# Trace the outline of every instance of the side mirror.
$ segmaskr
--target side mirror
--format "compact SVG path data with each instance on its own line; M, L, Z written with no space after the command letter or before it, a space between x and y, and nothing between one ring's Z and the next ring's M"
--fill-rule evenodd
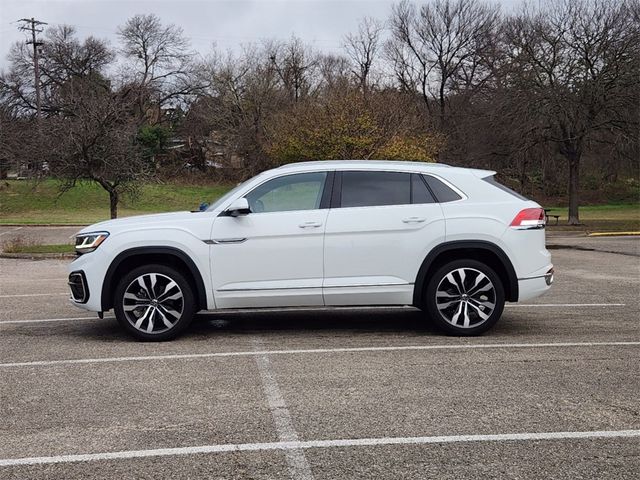
M229 216L235 217L252 213L248 203L247 199L243 197L236 200L228 207L226 211Z

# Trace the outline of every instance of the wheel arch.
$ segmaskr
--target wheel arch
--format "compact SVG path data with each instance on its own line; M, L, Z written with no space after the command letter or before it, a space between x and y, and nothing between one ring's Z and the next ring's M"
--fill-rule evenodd
M128 249L118 254L110 264L104 278L101 294L101 307L104 312L113 307L113 297L117 282L125 272L146 264L160 264L175 268L182 272L193 285L197 304L197 310L207 309L207 298L205 286L201 272L191 258L183 251L175 247L159 246L137 247Z
M475 259L484 263L493 269L503 282L506 300L514 302L518 300L519 293L517 276L514 268L508 256L499 246L487 241L453 241L444 243L434 248L424 259L419 269L414 286L413 303L416 307L422 305L422 298L428 280L433 272L442 265L450 261L465 258Z

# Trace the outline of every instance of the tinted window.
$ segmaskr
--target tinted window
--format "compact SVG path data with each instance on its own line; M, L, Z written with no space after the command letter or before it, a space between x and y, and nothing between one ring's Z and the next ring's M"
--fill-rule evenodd
M412 180L411 195L413 204L418 204L435 203L435 200L420 175L416 174L411 174Z
M342 172L341 207L377 206L388 205L402 205L411 203L411 193L410 174L394 172L354 172Z
M426 181L437 200L437 201L441 203L453 201L461 199L462 197L448 186L441 181L434 177L430 175L425 175L424 177Z
M319 209L326 176L326 172L314 172L283 176L268 181L257 187L245 196L253 213Z

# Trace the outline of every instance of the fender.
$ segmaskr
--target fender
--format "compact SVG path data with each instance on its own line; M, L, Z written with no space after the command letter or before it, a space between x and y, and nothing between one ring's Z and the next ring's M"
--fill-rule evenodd
M413 299L414 306L421 304L421 296L428 281L427 275L431 266L440 255L449 251L462 249L467 250L482 250L490 252L496 256L502 265L506 273L508 282L505 286L506 301L517 301L519 296L518 281L514 268L509 258L503 250L498 246L490 242L484 241L463 240L447 242L439 245L432 250L425 258L418 272L415 283Z
M102 287L101 301L103 312L112 307L111 300L113 292L111 286L114 275L120 265L127 259L133 256L152 254L158 254L175 257L181 260L188 268L195 282L198 298L198 307L201 311L207 309L207 299L205 285L201 274L198 268L190 257L186 253L176 247L151 246L149 247L137 247L125 250L116 256L109 266L105 275Z

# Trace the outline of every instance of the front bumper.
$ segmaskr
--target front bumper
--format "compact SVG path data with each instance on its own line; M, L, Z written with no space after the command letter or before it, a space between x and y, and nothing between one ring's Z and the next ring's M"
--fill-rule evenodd
M72 289L69 301L75 306L89 311L98 312L102 310L101 299L102 286L104 275L104 271L108 265L108 258L98 251L82 255L73 260L68 266L70 289L72 288L71 283L78 284L82 282L84 293L78 288L75 293Z

